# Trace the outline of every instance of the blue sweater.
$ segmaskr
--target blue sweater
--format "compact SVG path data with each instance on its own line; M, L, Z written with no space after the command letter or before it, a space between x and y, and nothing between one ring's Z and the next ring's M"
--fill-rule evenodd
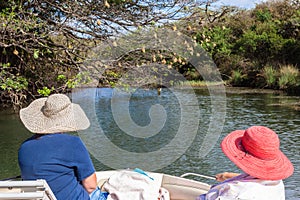
M18 156L19 158L19 165L21 170L22 178L25 180L45 179L49 185L58 200L88 200L90 199L88 194L81 184L81 181L93 174L95 171L94 167L87 150L83 143L79 137L66 134L49 134L40 136L35 135L24 142L20 147Z

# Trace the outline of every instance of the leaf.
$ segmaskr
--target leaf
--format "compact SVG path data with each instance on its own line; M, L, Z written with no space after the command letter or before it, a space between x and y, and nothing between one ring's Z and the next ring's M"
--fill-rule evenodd
M7 86L8 85L2 84L0 87L2 88L0 89L6 90Z
M45 96L49 96L52 90L45 86L44 85L43 89L38 89L37 92L41 95Z
M39 50L34 50L34 54L33 55L36 60L39 56Z
M104 3L105 7L110 8L110 4L106 1Z
M18 55L19 52L15 49L13 52L13 54Z
M66 76L61 74L62 75L59 75L57 76L57 80L66 80Z

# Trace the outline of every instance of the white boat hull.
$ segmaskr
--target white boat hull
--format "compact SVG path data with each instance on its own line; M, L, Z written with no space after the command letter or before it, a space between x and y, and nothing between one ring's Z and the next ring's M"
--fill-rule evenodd
M2 200L17 199L21 200L25 199L30 200L57 200L48 185L45 180L27 181L16 181L10 180L8 181L0 181L0 199ZM159 173L147 172L148 175L154 179L155 183L164 188L169 192L171 200L195 200L198 195L205 193L210 189L210 185L202 182L179 177L166 174ZM113 174L118 170L113 170L109 171L96 171L99 187L101 188L103 185L109 178Z

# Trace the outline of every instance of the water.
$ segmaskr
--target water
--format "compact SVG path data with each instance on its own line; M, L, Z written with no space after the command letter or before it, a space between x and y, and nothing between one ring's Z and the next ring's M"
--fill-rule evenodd
M172 91L164 88L158 97L156 90L136 90L128 100L126 95L121 94L114 96L111 89L98 89L94 94L94 100L90 102L88 93L83 93L75 100L86 103L82 105L89 116L93 116L97 125L93 123L87 134L79 133L89 148L93 148L92 159L97 170L111 169L109 163L115 162L123 168L136 166L147 170L151 168L158 172L162 172L174 175L180 175L187 172L193 172L211 176L224 171L240 172L224 155L219 146L221 140L228 133L237 129L244 129L253 125L263 125L269 127L278 133L281 141L281 149L290 159L294 165L295 171L293 175L284 181L286 189L286 199L295 200L300 198L300 157L299 153L300 147L300 112L288 106L281 106L281 104L287 105L300 101L300 97L287 96L269 93L227 93L225 98L218 100L219 105L210 106L214 101L208 91L204 89L194 90L178 90ZM22 141L31 135L21 124L17 115L0 112L0 156L0 178L5 178L15 176L19 174L17 159L17 150ZM206 148L211 151L206 155L200 150L210 127L216 134L208 138L209 142ZM104 145L102 138L107 138L112 145L101 149ZM96 131L96 126L101 126L103 137L98 141L100 133ZM153 157L152 152L157 152L167 146L166 150ZM184 132L183 139L178 131L181 127ZM226 106L226 113L222 108L221 104ZM145 159L138 156L144 154ZM196 97L196 103L193 97L194 93ZM216 133L221 129L221 135ZM179 117L184 115L186 119ZM225 121L222 125L222 117ZM141 130L136 132L130 130Z

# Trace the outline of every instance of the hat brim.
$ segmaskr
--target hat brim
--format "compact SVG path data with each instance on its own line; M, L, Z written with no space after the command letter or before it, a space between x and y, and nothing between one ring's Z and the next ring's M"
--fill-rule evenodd
M46 134L51 133L66 132L70 132L82 130L87 129L90 125L89 121L84 112L78 104L71 103L68 107L61 112L57 113L57 114L50 117L45 116L42 111L42 107L43 107L47 98L41 98L34 101L27 107L20 110L20 118L25 127L31 132L33 133Z
M271 160L266 160L260 159L249 154L245 151L241 143L242 136L244 135L245 130L237 130L232 132L225 137L221 143L222 150L227 157L241 169L246 173L254 177L265 180L279 180L284 179L288 177L293 174L294 168L292 164L288 158L280 151L278 151L276 158Z

